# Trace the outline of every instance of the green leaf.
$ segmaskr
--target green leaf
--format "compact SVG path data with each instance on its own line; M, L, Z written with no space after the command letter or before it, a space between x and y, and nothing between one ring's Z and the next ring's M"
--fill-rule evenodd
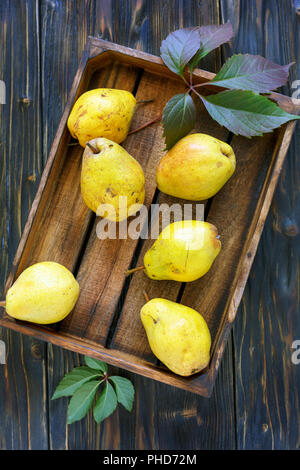
M97 390L101 382L102 381L92 381L87 383L86 383L79 388L75 393L71 399L68 408L68 425L76 421L80 420L86 415L92 404Z
M235 134L249 137L254 136L258 136L271 131L285 123L291 120L300 119L300 117L286 112L281 108L264 96L258 95L251 91L231 90L233 91L226 91L213 95L202 97L201 98L209 114L220 124Z
M97 423L99 423L105 419L112 414L115 410L117 406L117 397L115 392L113 388L108 381L105 386L98 398L96 404L94 408L94 417Z
M281 66L259 55L244 54L237 54L239 55L234 55L228 59L212 81L211 83L215 85L231 89L250 90L259 93L267 93L281 86L287 81L289 73L289 69L292 64Z
M101 375L99 371L93 370L87 367L83 366L83 367L74 368L70 373L66 374L57 387L52 397L52 400L62 397L70 396L74 394L83 384L96 378Z
M122 404L129 412L132 410L134 398L134 393L135 393L133 385L130 380L127 379L123 377L117 376L110 376L109 378L113 383L115 387L118 402Z
M101 371L104 373L108 372L107 371L107 364L99 360L92 358L88 356L84 356L84 359L87 366L93 369Z
M164 134L166 142L166 148L169 149L180 139L190 132L195 127L196 112L196 108L192 98L189 94L177 94L169 100L164 109L162 118L164 129Z
M232 26L230 22L220 25L214 25L202 26L198 28L199 35L200 39L200 45L199 49L195 55L191 58L189 65L191 71L193 71L197 66L200 60L204 57L210 52L218 47L224 43L228 42L233 36L234 34Z
M197 28L186 28L175 31L169 34L166 39L162 41L160 52L164 62L171 71L182 76L183 75L183 71L186 65L200 47L200 36Z

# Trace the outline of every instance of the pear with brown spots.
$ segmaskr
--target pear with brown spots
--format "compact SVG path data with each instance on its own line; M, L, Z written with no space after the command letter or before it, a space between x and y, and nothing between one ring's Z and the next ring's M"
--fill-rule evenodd
M85 147L86 143L91 140L98 137L103 137L111 140L117 143L121 143L126 139L135 110L136 106L136 99L129 91L106 88L93 89L82 94L75 103L68 119L68 127L73 137L77 139L82 147Z
M145 179L143 170L138 162L122 147L113 141L103 138L96 138L87 143L87 146L83 154L81 177L81 193L84 201L89 208L104 218L113 221L121 221L134 214L139 210L144 202L145 194Z

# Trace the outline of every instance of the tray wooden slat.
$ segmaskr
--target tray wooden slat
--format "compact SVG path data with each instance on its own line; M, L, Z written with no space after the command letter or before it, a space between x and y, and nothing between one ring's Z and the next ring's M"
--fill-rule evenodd
M209 272L202 278L186 285L181 302L194 308L199 307L207 322L214 340L223 322L226 304L235 288L234 281L235 270L241 258L260 195L272 157L272 150L276 142L276 133L249 140L235 136L231 144L236 152L237 165L234 177L229 180L222 190L213 199L207 220L217 226L221 237L222 249Z
M157 281L148 279L146 275L142 272L136 272L132 277L130 284L118 323L111 343L111 347L124 351L137 354L141 357L150 362L156 363L158 361L152 353L147 340L145 331L141 322L139 313L141 308L145 303L143 291L146 290L150 298L161 297L176 301L182 287L181 283L173 281ZM198 113L195 131L210 134L226 142L229 134L226 129L215 125L215 122L208 116L206 111L203 106L197 105ZM178 204L182 207L186 204L191 204L191 201L182 200L159 192L158 199L158 204ZM137 266L143 265L143 257L146 251L150 248L154 241L149 239L144 242L142 250L137 262ZM199 203L206 204L206 200ZM195 213L195 204L194 202L193 207Z
M82 292L73 312L61 325L60 330L93 340L100 344L105 345L125 280L125 271L130 266L138 241L133 239L99 240L96 235L96 225L100 219L96 219L78 274L78 282L86 287ZM145 173L145 189L146 193L145 204L148 209L152 202L156 188L155 179L155 171L158 163L163 153L164 144L162 138L162 127L159 123L145 129L139 133L128 136L123 146L142 166ZM140 105L131 128L135 128L159 115L168 99L176 93L184 90L184 85L176 80L168 79L144 71L136 95L137 100L155 98L155 102L145 105Z
M39 261L51 260L59 262L71 270L75 267L92 213L83 202L80 189L80 181L81 161L83 150L79 145L69 145L70 137L68 133L65 142L65 152L57 159L49 177L45 188L46 192L38 209L17 273L18 276L26 267ZM91 88L98 87L116 87L132 91L138 77L138 68L130 69L126 66L118 63L114 63L102 68L95 74Z

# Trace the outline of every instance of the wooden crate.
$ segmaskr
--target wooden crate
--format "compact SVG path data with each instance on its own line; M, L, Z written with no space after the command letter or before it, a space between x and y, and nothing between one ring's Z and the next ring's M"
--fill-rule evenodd
M258 138L248 139L231 135L210 118L205 109L199 105L196 130L214 136L231 143L237 158L237 168L231 179L214 198L206 203L205 219L216 225L221 236L222 249L211 269L202 279L186 284L169 281L151 281L141 271L126 279L124 272L127 268L142 264L144 253L154 241L125 239L99 240L96 235L97 217L85 206L80 193L80 174L83 149L78 145L70 145L72 140L66 124L73 103L86 90L99 87L109 87L129 90L140 100L155 98L154 102L144 105L139 105L132 124L132 129L158 116L166 103L173 95L184 91L184 83L165 67L160 58L95 38L89 37L55 138L5 288L5 293L24 269L36 262L48 260L59 262L69 268L77 278L81 288L80 297L72 313L61 323L44 327L15 320L2 311L0 325L35 337L82 354L88 355L159 381L205 396L210 396L226 343L248 276L279 175L292 135L295 123L291 122L275 132ZM161 297L180 302L198 310L206 319L212 335L212 351L209 367L200 373L186 378L174 374L162 365L151 352L139 315L140 309L144 303L143 290L147 291L150 297ZM137 133L129 136L123 144L127 151L141 163L146 177L146 204L148 208L154 203L186 203L156 191L155 171L164 150L161 124L157 123ZM290 98L274 93L273 98L288 111L296 114L299 110ZM202 83L215 75L196 69L193 82Z

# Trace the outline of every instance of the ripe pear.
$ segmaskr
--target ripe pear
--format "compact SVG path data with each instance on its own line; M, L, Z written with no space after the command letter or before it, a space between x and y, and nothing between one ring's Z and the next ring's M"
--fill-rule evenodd
M75 103L69 117L67 124L72 136L79 140L80 145L84 148L88 141L98 137L104 137L113 141L120 143L126 139L135 110L136 106L136 99L129 91L106 88L100 88L88 91L81 95Z
M7 314L17 319L40 324L47 324L59 322L68 315L72 310L79 296L79 285L71 272L59 263L46 261L34 264L23 271L7 293L5 306Z
M206 274L221 249L221 243L218 237L218 232L216 227L210 223L196 220L185 220L175 222L164 228L158 238L144 256L144 266L147 276L152 279L161 280L173 280L183 282L188 282L196 280Z
M120 221L136 213L139 207L143 204L145 196L145 188L144 190L145 179L143 171L140 165L132 156L127 153L125 149L114 142L104 138L98 138L93 140L88 143L99 153L94 153L88 145L86 148L83 155L81 177L81 190L82 196L87 206L92 210L103 217L112 221Z
M177 374L184 376L188 376L196 373L203 369L208 365L210 357L211 338L208 326L200 313L193 309L178 303L168 300L160 298L155 298L147 302L142 308L140 314L142 322L146 332L150 347L155 356L171 370Z
M231 146L226 143L211 136L204 134L197 133L188 135L177 142L162 158L157 169L156 178L158 188L165 193L180 198L197 201L208 199L217 193L234 173L236 164L235 155Z

